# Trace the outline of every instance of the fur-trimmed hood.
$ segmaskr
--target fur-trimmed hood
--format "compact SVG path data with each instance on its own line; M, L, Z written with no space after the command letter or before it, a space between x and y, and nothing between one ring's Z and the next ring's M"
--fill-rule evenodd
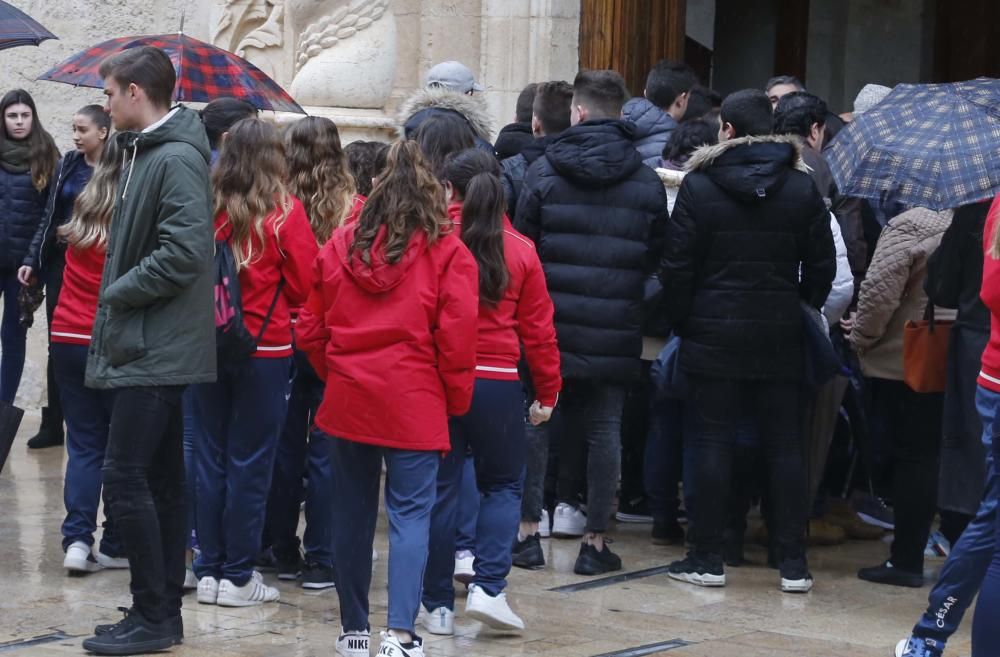
M444 88L435 87L418 89L402 104L398 113L398 135L404 138L418 126L422 119L414 122L415 115L426 110L442 110L458 113L466 119L476 136L490 142L492 130L492 121L484 101L481 95L467 95Z
M803 145L800 138L789 135L764 135L738 138L699 148L690 157L685 167L688 173L697 172L707 175L711 180L731 193L745 200L764 199L782 184L794 170L808 174L810 170L803 161L801 151Z
M680 187L687 172L680 170L675 170L663 168L656 168L655 171L659 177L665 188L677 190Z

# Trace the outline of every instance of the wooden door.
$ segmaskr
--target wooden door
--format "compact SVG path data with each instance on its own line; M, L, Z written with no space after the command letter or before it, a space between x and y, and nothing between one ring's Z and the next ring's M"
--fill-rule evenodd
M580 67L588 69L613 69L622 74L632 94L642 95L648 72L657 61L666 58L683 60L685 47L685 20L686 0L581 0L579 52Z

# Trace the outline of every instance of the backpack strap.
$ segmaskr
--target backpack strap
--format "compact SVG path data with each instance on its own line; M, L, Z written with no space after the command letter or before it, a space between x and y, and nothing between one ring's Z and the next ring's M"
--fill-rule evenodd
M263 322L258 334L255 339L255 343L259 343L263 336L270 321L281 293L284 285L284 279L282 278L279 282L273 298Z

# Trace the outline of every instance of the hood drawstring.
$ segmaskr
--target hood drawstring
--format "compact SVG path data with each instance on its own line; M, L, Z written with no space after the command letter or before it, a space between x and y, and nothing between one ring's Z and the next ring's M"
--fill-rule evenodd
M128 166L128 173L124 187L121 199L126 200L127 193L133 171L138 149L138 139L132 144L132 157L131 162ZM127 155L127 150L123 155L123 166L124 168Z

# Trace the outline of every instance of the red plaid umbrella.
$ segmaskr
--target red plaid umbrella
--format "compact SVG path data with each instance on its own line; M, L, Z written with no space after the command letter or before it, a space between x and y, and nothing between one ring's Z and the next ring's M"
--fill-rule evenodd
M5 2L0 1L0 50L10 48L28 45L38 45L41 41L58 38L32 18L20 10Z
M247 101L259 109L306 114L305 110L273 80L251 63L227 51L178 32L178 34L121 37L103 42L72 56L40 76L39 80L47 80L88 87L103 88L104 84L99 72L100 63L110 56L127 49L142 46L152 46L162 49L173 62L177 76L173 100L180 102L208 102L221 97L233 97Z

